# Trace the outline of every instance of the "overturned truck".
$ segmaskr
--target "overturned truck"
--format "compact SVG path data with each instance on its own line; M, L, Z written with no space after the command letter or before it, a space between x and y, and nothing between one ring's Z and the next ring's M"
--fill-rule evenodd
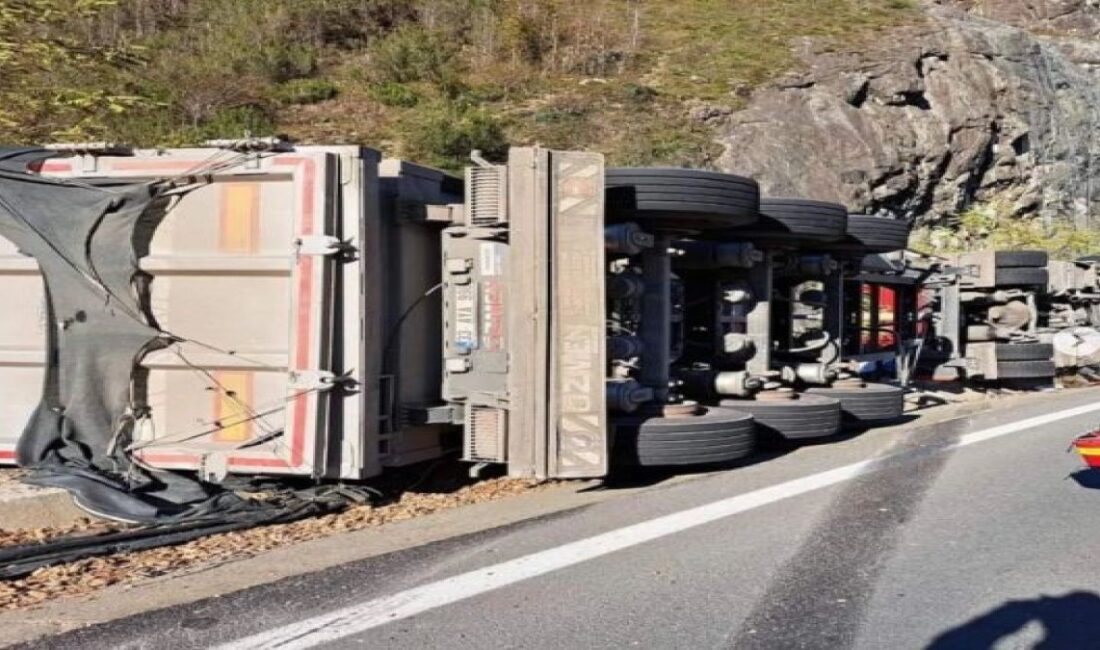
M62 195L77 188L96 199L79 234L22 229L36 204L0 204L9 227L0 240L0 292L7 306L0 331L0 460L33 467L44 458L40 431L25 425L31 413L49 413L63 431L99 388L93 436L50 438L65 460L108 473L120 457L155 476L197 475L211 484L242 473L358 480L457 450L471 463L504 463L512 476L544 478L602 477L615 465L676 466L729 461L751 454L760 436L796 439L829 437L848 424L873 426L902 416L902 388L865 381L845 347L861 324L850 322L844 288L860 273L863 256L905 248L909 224L884 217L848 214L843 206L799 199L763 199L752 179L695 170L606 169L599 154L513 148L505 165L476 159L462 179L355 147L297 147L280 141L245 141L194 149L142 150L87 145L9 156L1 196L24 183L45 183ZM117 323L139 323L144 342L121 364L79 363L110 351L115 330L102 327L70 347L90 326L125 312ZM154 193L125 232L104 229L126 205L119 191ZM88 308L59 310L55 277L84 286Z

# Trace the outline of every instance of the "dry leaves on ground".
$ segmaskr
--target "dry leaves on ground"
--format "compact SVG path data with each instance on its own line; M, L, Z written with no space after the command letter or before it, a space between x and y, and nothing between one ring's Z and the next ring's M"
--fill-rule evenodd
M12 546L19 546L46 542L60 537L92 535L115 531L120 529L119 525L108 522L83 519L71 525L60 527L41 528L10 531L0 530L0 549Z
M131 584L142 580L253 556L278 547L421 516L464 505L488 501L526 492L548 485L522 480L500 478L481 482L444 493L406 493L395 502L378 507L366 505L352 507L342 512L287 524L273 525L206 537L182 545L88 559L38 570L25 578L0 582L0 609L14 609L38 605L55 598L86 595L112 585ZM55 530L34 532L42 539L60 535ZM76 527L75 532L86 530Z

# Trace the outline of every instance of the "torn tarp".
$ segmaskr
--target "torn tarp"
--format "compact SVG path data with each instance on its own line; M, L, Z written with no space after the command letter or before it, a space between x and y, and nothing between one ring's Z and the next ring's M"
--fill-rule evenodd
M48 329L46 376L43 397L19 441L16 457L20 465L33 470L27 482L68 489L79 506L102 516L122 521L147 522L220 515L252 507L234 494L181 474L151 469L135 463L127 451L136 421L145 415L146 373L139 364L146 354L174 342L159 327L150 311L149 289L152 278L138 267L170 202L168 182L121 183L104 181L98 184L52 179L28 172L27 165L50 155L47 151L28 149L0 149L0 235L12 241L22 252L36 259L46 282Z

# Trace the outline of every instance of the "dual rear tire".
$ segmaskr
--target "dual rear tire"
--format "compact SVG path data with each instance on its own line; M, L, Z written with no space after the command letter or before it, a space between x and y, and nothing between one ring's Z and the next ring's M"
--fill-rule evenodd
M820 244L844 240L848 227L848 214L845 206L833 203L803 199L781 198L767 198L760 201L760 219L755 225L723 233L726 237L743 239L766 245L795 245L805 243Z
M1050 258L1046 251L998 251L995 255L995 283L997 287L1046 287L1050 278L1047 267Z
M701 407L701 412L693 415L670 416L656 415L635 415L619 416L613 419L615 460L622 465L645 467L668 467L725 463L745 458L756 450L757 433L752 415L731 409L715 407Z
M859 256L887 253L907 249L911 231L911 224L905 220L871 215L853 214L848 216L846 236L838 242L827 246L828 251L844 255Z
M790 440L806 440L826 438L839 432L841 425L841 404L839 400L825 396L803 393L792 399L731 399L720 402L723 407L739 410L752 415L762 435Z
M868 383L863 385L822 388L809 388L807 393L833 398L840 401L843 419L846 424L853 426L874 426L899 421L903 416L905 391L901 388L885 384Z
M613 168L606 171L606 204L609 221L634 222L648 229L678 232L707 231L745 226L756 222L759 217L760 191L757 182L748 178L716 172L687 169L653 168Z

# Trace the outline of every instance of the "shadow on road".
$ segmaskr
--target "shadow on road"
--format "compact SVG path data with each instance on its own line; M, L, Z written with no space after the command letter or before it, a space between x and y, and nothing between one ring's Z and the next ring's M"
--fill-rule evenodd
M795 446L773 449L761 446L753 455L747 458L723 463L704 464L682 467L659 468L655 467L648 468L632 466L620 467L619 472L613 472L598 485L581 490L581 492L629 489L654 486L680 476L695 475L705 475L760 464L781 457L794 450Z
M998 608L938 636L925 650L990 650L996 647L1026 647L1038 650L1076 650L1096 647L1100 641L1100 596L1092 592L1079 591L1056 597L1044 596L1031 600L1010 601ZM1010 642L1010 638L1028 636L1017 643Z
M1069 478L1073 479L1079 486L1089 489L1100 489L1100 470L1096 469L1082 469L1071 474Z

